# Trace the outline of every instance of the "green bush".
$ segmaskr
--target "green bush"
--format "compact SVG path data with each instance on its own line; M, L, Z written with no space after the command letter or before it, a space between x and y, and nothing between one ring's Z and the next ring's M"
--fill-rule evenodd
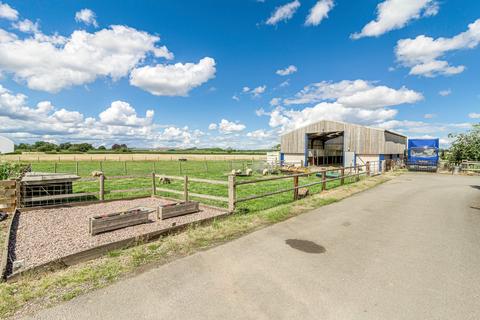
M25 165L23 164L7 162L0 162L0 180L14 179L15 178L25 169Z

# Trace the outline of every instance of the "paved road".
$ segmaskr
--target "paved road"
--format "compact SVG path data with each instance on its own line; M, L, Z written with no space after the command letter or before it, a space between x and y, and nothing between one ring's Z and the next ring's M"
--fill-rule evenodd
M254 233L216 248L184 258L51 309L40 312L35 319L304 319L480 319L480 210L470 208L471 204L480 206L480 190L472 186L480 185L480 178L447 176L428 174L407 174L376 188Z

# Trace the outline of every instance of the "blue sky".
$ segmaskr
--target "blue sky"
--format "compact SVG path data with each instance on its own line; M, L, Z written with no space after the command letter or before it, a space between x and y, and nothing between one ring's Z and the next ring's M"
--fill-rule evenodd
M465 131L480 118L480 54L480 2L463 0L380 0L351 1L345 0L239 1L8 1L0 3L0 134L10 137L17 143L40 140L92 142L96 145L120 142L139 147L203 147L264 148L278 143L280 133L323 119L352 122L399 131L411 137L438 137L448 145L448 133Z

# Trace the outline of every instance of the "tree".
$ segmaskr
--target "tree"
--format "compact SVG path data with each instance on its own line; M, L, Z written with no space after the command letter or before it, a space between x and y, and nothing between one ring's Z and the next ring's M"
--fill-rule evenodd
M471 130L465 133L455 134L449 134L449 138L453 138L454 140L451 145L450 150L449 158L449 162L454 163L458 163L463 160L476 161L480 161L480 124L475 124Z
M104 151L106 150L106 147L104 146L100 146L96 149Z

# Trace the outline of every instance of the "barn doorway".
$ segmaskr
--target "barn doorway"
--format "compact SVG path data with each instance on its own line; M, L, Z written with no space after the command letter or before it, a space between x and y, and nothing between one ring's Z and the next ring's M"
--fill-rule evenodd
M308 166L339 166L343 165L343 159L344 131L333 131L335 132L307 133L307 156Z

